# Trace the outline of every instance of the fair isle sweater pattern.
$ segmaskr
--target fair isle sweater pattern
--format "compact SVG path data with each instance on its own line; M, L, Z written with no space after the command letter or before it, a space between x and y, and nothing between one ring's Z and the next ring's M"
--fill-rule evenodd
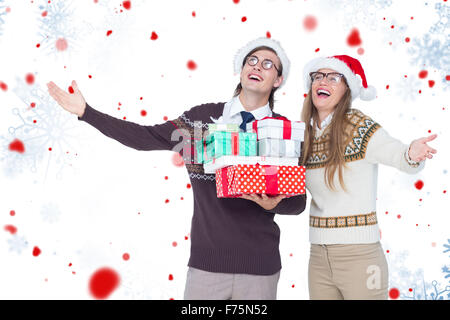
M346 145L344 157L345 162L349 162L364 159L368 143L373 134L381 127L378 123L373 120L368 116L356 109L352 109L346 114L348 122L346 128L346 135L350 138ZM313 138L312 152L307 162L306 169L313 169L325 167L328 158L328 154L330 138L330 126L328 126L322 135Z

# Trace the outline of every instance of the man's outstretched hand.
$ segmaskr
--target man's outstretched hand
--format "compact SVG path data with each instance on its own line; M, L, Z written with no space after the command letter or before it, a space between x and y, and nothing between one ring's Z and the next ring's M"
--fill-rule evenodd
M54 82L50 81L51 82L47 83L48 91L52 98L63 108L69 112L78 116L78 117L82 117L84 113L86 106L86 102L84 98L79 90L76 82L72 81L71 87L69 87L69 92L67 92L58 87Z

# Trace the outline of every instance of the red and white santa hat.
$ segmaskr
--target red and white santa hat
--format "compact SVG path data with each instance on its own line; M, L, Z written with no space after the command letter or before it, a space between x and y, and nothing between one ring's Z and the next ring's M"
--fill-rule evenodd
M247 43L245 46L239 49L234 59L234 72L237 74L241 72L244 60L248 53L254 49L261 46L265 46L270 48L274 50L279 58L283 68L282 74L283 78L283 81L280 87L286 82L287 77L289 73L290 66L290 62L285 52L278 41L265 37L261 37Z
M337 55L330 57L322 57L314 59L307 63L304 69L304 77L306 90L309 91L311 84L311 80L310 73L326 68L335 70L337 72L343 74L351 91L352 101L359 96L361 100L368 101L375 99L376 95L376 89L372 86L368 85L364 71L360 62L356 59L346 55Z

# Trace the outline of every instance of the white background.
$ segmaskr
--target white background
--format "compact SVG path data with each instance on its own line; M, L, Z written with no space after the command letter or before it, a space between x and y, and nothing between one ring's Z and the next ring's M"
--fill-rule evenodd
M165 116L172 120L197 104L230 100L239 77L233 73L233 57L238 49L252 39L269 34L281 43L291 61L291 70L285 86L277 92L275 110L293 120L299 120L304 92L302 66L313 57L347 53L361 61L369 83L377 88L378 98L370 103L355 99L354 106L375 119L393 136L406 143L435 132L439 137L430 144L439 152L418 175L411 176L386 167L379 167L377 212L382 234L382 242L390 267L390 287L400 288L402 298L407 298L420 279L429 285L434 279L443 289L448 282L441 270L449 258L443 246L450 237L448 160L449 86L443 79L449 72L448 57L443 56L448 28L435 33L429 30L438 23L447 23L448 17L439 16L434 4L449 5L443 1L365 1L241 0L237 5L231 0L211 1L201 0L131 1L131 10L122 10L121 1L23 1L0 1L0 80L8 85L8 91L0 90L0 262L0 299L93 299L88 290L89 277L100 267L107 266L119 272L121 283L109 299L182 299L190 247L189 235L193 204L186 169L173 165L173 152L141 152L126 148L60 109L46 92L46 83L51 80L66 90L74 78L88 103L95 108L116 117L147 125L162 123ZM275 217L281 229L282 271L278 289L278 299L308 299L307 270L309 255L308 228L309 203L304 213L294 217ZM426 34L439 42L437 53L425 50L415 53ZM359 30L362 44L354 48L347 45L346 38L354 27ZM8 146L15 138L22 139L26 149L24 155L9 151ZM302 23L309 14L319 21L315 30L306 30ZM58 38L65 38L69 47L59 52L54 45ZM27 85L24 76L29 73L35 74L35 84ZM14 236L2 228L12 224L18 229ZM196 62L198 69L190 70L185 66L190 59ZM31 254L35 245L43 251L37 258ZM425 183L421 191L415 188L414 183L420 179ZM421 70L429 71L426 79L417 78ZM149 39L153 31L159 36L157 40ZM416 83L412 87L404 83L411 79ZM30 102L36 102L36 108L29 108ZM128 262L121 257L129 252ZM427 80L435 80L431 89Z

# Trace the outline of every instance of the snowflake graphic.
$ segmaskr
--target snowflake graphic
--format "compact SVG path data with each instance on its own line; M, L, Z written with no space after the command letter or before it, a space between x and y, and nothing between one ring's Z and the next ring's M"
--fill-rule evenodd
M430 34L426 33L422 39L414 38L412 46L408 49L408 53L412 56L412 63L421 66L433 67L439 70L448 70L450 62L450 37L446 38L442 44L440 39L431 39Z
M52 203L47 203L41 207L41 211L40 212L43 220L50 223L53 223L59 220L59 216L61 215L61 212L59 208L56 204Z
M408 254L405 251L397 255L392 255L388 256L388 260L390 272L390 286L399 289L401 299L410 300L450 300L450 285L443 285L434 280L430 283L426 283L422 268L412 273L405 265L405 260ZM450 271L448 266L441 267L446 279L450 278ZM448 239L448 244L442 245L447 249L442 252L446 253L450 251L450 239Z
M435 10L438 16L438 20L435 24L431 26L429 32L432 34L440 35L441 34L448 34L450 30L450 6L442 3L436 3L435 6Z
M22 250L26 249L28 247L28 243L25 239L24 237L20 237L17 235L13 235L11 239L8 240L9 247L9 251L14 251L18 253L19 254L21 254Z
M0 36L2 33L2 25L3 25L5 21L4 21L2 16L6 15L6 6L2 3L4 3L4 0L0 0Z
M332 7L333 9L342 13L345 18L343 25L349 29L359 25L363 25L368 26L371 30L375 30L379 24L379 18L378 13L382 10L392 5L392 0L359 0L337 1L328 0L324 2L323 8L328 9Z
M406 78L402 78L402 80L398 82L396 86L397 88L396 93L403 98L404 101L414 101L416 98L421 85L417 78L413 75L414 76L409 76Z
M20 119L20 125L9 127L9 138L4 136L0 137L0 142L2 142L0 159L4 164L4 170L7 176L14 176L16 173L23 172L25 166L29 167L32 173L37 173L41 163L46 162L44 178L46 178L50 169L56 170L56 177L60 178L64 167L68 164L69 153L74 154L74 149L71 144L71 140L76 140L77 136L72 130L76 128L72 121L73 117L59 106L56 103L51 97L36 84L31 86L26 84L21 80L17 79L17 86L13 91L23 102L26 107L22 108L13 108L12 112ZM9 145L14 139L18 139L23 142L26 150L23 154L9 151Z

